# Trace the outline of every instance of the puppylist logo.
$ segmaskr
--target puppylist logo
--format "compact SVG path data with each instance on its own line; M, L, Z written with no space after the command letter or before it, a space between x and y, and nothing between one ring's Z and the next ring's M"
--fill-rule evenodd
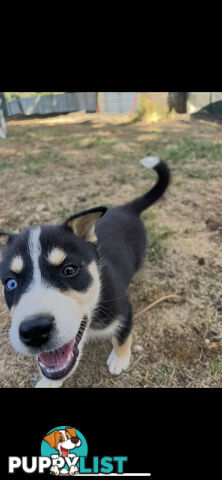
M8 474L16 474L19 470L29 474L36 473L42 474L47 473L58 476L73 476L77 474L87 476L107 475L105 474L117 475L121 474L125 476L131 474L124 474L124 465L129 458L125 456L103 457L93 456L91 466L86 466L86 459L88 452L88 447L87 442L83 434L75 428L70 426L58 426L49 431L44 437L41 444L41 456L34 456L30 458L25 456L23 457L10 456L8 466Z
M88 451L87 443L85 438L79 431L72 427L57 427L50 431L44 438L41 445L41 456L50 458L52 462L50 469L50 473L57 475L73 475L77 472L79 472L79 462L80 458L86 458Z

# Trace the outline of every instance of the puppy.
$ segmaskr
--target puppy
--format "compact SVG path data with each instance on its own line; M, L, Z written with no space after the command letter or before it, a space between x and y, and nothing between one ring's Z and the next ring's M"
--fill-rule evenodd
M79 459L79 457L74 454L70 454L69 451L81 445L81 441L76 435L75 429L66 427L64 430L55 430L49 434L44 437L44 440L49 444L51 448L53 448L57 450L59 454L51 455L51 458L56 459L60 457L71 460L71 465L69 471L70 475L75 475L73 474L79 470L76 465ZM56 466L52 466L50 470L53 474L57 475L68 474L68 470L65 468L59 469L57 465Z
M19 234L0 233L2 258L0 272L6 302L12 318L10 333L11 342L15 349L24 354L36 356L42 378L36 387L60 387L65 379L76 369L80 359L84 343L91 338L106 338L111 336L113 349L107 361L108 368L111 374L118 375L129 366L132 340L132 309L128 293L128 287L131 280L140 267L144 258L146 243L146 231L139 214L160 198L168 186L170 175L168 166L156 157L147 157L140 162L145 166L154 169L158 175L158 180L154 187L147 193L123 205L107 209L101 206L81 212L70 217L61 225L43 225L29 228Z

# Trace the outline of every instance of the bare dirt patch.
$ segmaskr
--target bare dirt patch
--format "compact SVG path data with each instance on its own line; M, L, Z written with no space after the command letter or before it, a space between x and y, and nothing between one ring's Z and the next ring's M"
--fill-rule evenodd
M105 363L111 350L111 342L87 344L76 374L65 382L66 387L222 387L222 350L220 344L222 336L222 314L221 299L222 265L221 239L222 225L221 209L222 143L221 138L222 126L216 123L192 119L187 116L169 118L150 125L140 122L135 122L127 116L78 113L46 118L16 119L7 122L7 138L0 141L0 193L1 201L0 230L20 231L31 225L60 222L73 213L94 206L103 204L110 206L127 201L148 190L155 180L154 172L147 171L139 164L139 160L150 153L167 160L172 172L172 182L165 196L149 210L142 214L147 228L150 245L141 271L134 279L130 287L133 308L135 313L164 295L177 294L181 300L167 300L135 320L132 360L129 369L118 377L110 376ZM9 343L8 334L10 323L9 316L1 295L0 314L1 333L0 356L1 387L27 387L34 386L39 375L35 360L15 353Z

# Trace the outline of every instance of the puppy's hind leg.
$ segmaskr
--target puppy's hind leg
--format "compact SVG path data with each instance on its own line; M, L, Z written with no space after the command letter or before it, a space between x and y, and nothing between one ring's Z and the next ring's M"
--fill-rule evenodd
M130 303L129 305L129 309L127 317L127 323L124 323L118 330L115 336L112 337L112 341L113 349L107 361L108 368L110 373L114 375L117 375L128 368L130 362L131 352L132 336L131 332L132 324L132 311Z

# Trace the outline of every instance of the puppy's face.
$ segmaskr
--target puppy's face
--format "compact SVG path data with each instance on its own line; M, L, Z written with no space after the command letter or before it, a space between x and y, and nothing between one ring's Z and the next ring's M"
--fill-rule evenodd
M52 447L50 448L54 448L59 451L60 455L64 457L68 455L70 449L78 448L81 444L81 440L76 436L75 429L73 428L67 428L64 430L55 430L51 433L44 437L44 440Z
M1 277L4 288L5 299L11 313L12 321L10 332L11 342L15 349L25 354L32 355L37 355L39 366L43 375L48 378L54 380L64 378L74 370L77 366L91 316L98 302L100 291L100 283L97 259L97 250L95 242L94 223L104 212L105 208L100 207L72 217L63 226L44 226L31 228L18 235L8 235L8 243L5 249L1 266Z

